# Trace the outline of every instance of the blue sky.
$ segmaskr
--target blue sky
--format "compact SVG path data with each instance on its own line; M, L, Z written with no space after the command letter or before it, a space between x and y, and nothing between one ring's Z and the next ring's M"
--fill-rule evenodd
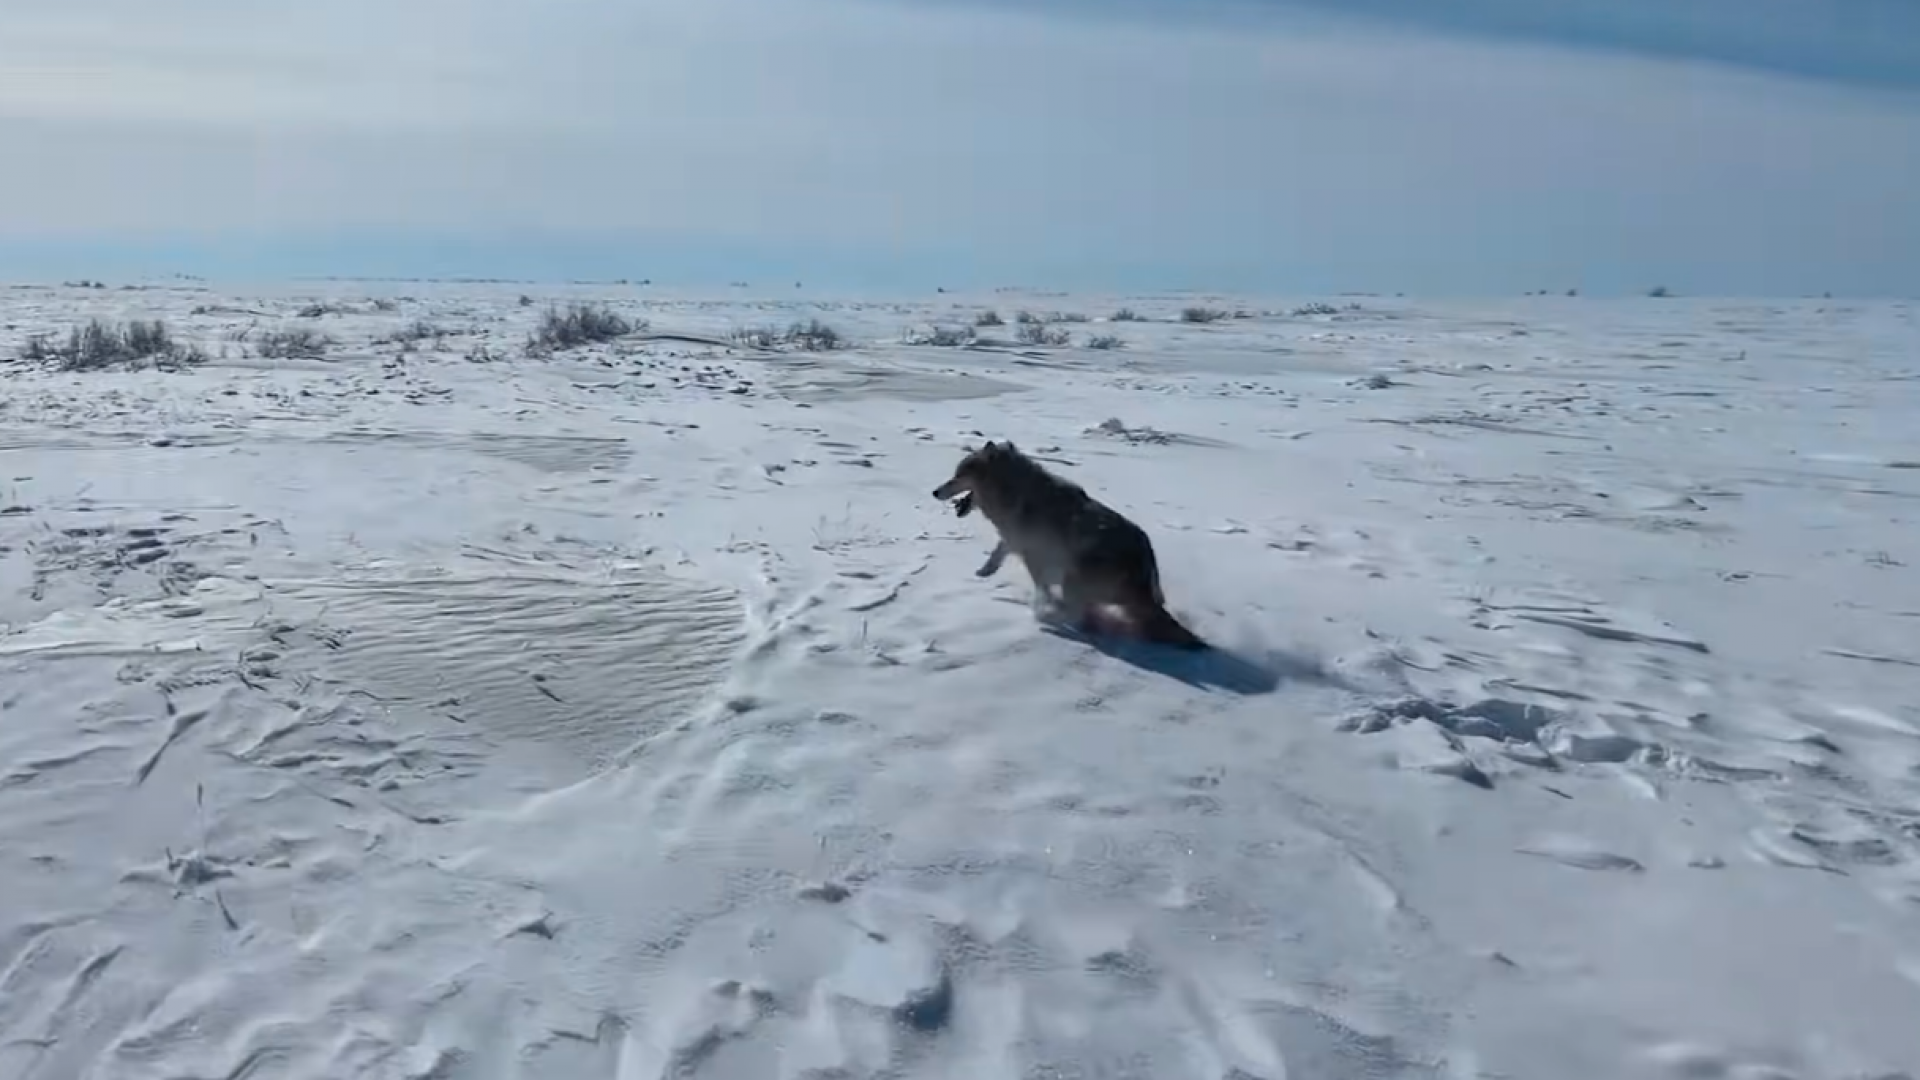
M0 278L122 277L179 270L223 277L364 274L783 282L862 288L1030 284L1066 287L1503 294L1544 287L1627 293L1661 282L1686 293L1920 295L1920 0L406 0L92 0L0 14Z

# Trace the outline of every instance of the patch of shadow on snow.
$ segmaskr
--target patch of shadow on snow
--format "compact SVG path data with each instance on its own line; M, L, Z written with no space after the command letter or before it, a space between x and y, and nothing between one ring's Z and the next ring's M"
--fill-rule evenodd
M1095 648L1102 653L1139 668L1183 682L1198 689L1215 689L1250 697L1272 693L1284 682L1331 683L1335 678L1316 661L1274 648L1257 652L1211 645L1204 650L1190 650L1103 635L1092 635L1066 624L1048 624L1043 628L1050 634Z

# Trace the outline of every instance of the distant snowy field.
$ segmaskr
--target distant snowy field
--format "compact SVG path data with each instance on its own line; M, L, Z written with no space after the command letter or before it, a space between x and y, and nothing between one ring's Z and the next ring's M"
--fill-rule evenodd
M800 290L690 297L652 289L330 284L268 291L0 289L0 1076L10 1080L853 1078L1865 1078L1920 1075L1920 329L1913 304L1525 298L1494 304L998 294L837 303ZM1224 651L1195 659L1056 634L1034 620L1019 567L975 578L992 533L930 498L969 442L1009 437L1149 529L1174 611ZM158 318L213 357L193 370L60 372L10 359L27 340L91 318ZM647 334L531 358L521 346L548 306L580 300L651 322ZM729 344L733 331L821 319L849 341L831 353ZM332 339L322 356L259 358L253 346L289 327ZM992 308L1006 319L966 347L914 344ZM1016 311L1092 317L1041 326L1069 344L1019 345ZM1246 316L1181 323L1191 304Z

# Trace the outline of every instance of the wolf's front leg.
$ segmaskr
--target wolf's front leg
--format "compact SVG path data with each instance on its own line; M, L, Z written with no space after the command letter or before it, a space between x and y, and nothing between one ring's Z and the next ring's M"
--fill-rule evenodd
M1008 550L1005 540L997 542L985 561L975 572L978 577L989 577L998 572L1008 554Z

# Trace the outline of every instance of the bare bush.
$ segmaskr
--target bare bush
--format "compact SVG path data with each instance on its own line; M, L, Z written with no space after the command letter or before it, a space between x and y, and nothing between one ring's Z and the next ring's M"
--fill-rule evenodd
M309 319L344 313L345 309L335 304L324 302L315 302L304 306L296 312L296 317Z
M21 350L19 356L25 362L50 365L64 371L94 371L123 366L128 367L152 366L161 369L175 369L204 363L210 358L197 346L175 340L165 322L157 320L146 322L135 320L122 325L95 319L85 325L73 328L64 343L52 343L44 336L31 337Z
M973 327L953 327L936 325L923 332L909 333L904 342L909 345L943 347L962 347L973 344L977 339L977 334Z
M121 338L127 352L141 358L161 356L175 349L176 345L166 324L158 320L147 322L136 320L127 324L121 331Z
M806 351L830 351L847 347L847 341L838 331L817 319L804 323L794 322L784 330L771 326L745 328L734 331L730 336L732 341L745 346L769 350L785 348Z
M564 310L548 308L539 326L527 341L526 350L529 355L545 354L586 345L611 341L648 328L646 320L633 321L605 307L575 304Z
M255 354L261 358L315 360L324 358L328 350L336 343L333 338L306 328L293 328L268 331L260 337L253 347Z
M1023 323L1015 334L1017 339L1021 344L1040 346L1063 346L1069 344L1071 340L1070 332L1062 328L1050 326L1039 322Z
M1668 287L1661 285L1656 285L1647 291L1647 296L1651 298L1669 298L1672 294Z
M847 347L848 342L838 331L816 318L805 324L795 323L789 327L786 336L789 343L808 351L831 351Z
M391 313L397 311L399 307L398 301L388 298L374 298L371 303L374 309L379 312L386 313Z
M427 341L440 342L452 333L425 320L417 320L411 324L397 331L383 339L384 343L406 345Z
M1291 313L1293 317L1329 316L1338 314L1339 309L1330 304L1323 302L1312 302L1295 308Z
M1130 308L1123 307L1114 313L1109 319L1113 322L1143 322L1147 320Z
M735 329L729 336L734 343L746 347L771 350L779 347L785 335L778 327L766 325L762 326Z
M1121 338L1115 335L1096 335L1089 338L1086 344L1088 348L1099 350L1110 350L1124 348L1125 342Z
M1023 325L1063 323L1070 324L1083 324L1091 321L1090 316L1075 312L1050 312L1038 314L1030 311L1020 311L1016 317L1016 321Z
M1206 324L1216 322L1228 318L1230 313L1222 310L1198 306L1192 306L1183 309L1180 314L1181 322L1195 324Z
M975 327L997 327L1005 325L1004 319L995 310L989 310L979 314L976 318L974 323Z

